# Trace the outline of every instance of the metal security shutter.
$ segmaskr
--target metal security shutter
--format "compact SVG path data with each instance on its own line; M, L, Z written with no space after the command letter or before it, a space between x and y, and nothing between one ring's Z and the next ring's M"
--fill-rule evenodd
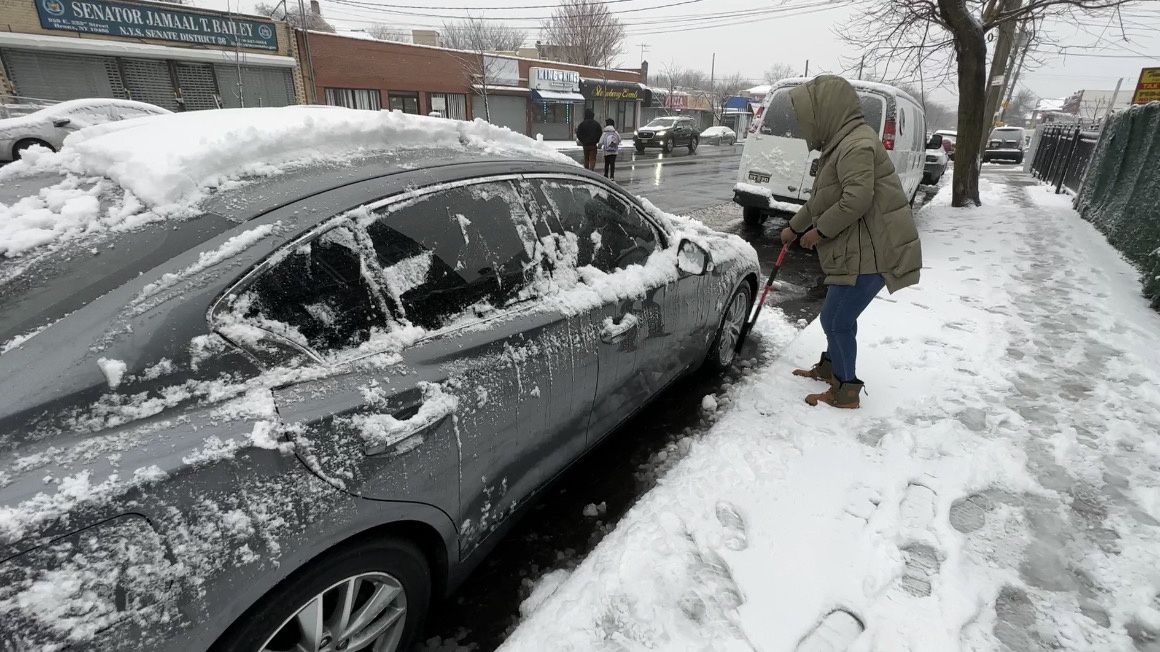
M520 134L525 134L527 129L527 98L523 96L512 96L494 95L488 94L488 106L490 113L490 122L498 126L505 126ZM483 97L475 94L472 99L473 105L473 114L476 118L487 119L484 109Z
M161 60L145 59L126 59L120 60L124 86L128 92L130 99L155 105L173 111L179 108L167 62Z
M249 66L240 66L241 82L239 89L238 66L216 65L215 69L223 106L227 108L238 108L242 106L248 107L271 106L277 107L295 104L294 87L290 69L281 68L264 68Z
M215 98L218 91L212 66L178 62L174 64L178 85L184 99L186 110L193 110L214 109L218 107Z
M17 95L38 99L65 100L95 97L125 97L122 93L117 92L121 87L120 75L113 57L78 56L5 49L0 52L5 67L15 87Z

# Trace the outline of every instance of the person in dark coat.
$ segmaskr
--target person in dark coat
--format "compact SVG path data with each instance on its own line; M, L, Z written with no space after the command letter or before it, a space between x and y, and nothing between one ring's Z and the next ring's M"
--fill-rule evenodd
M595 171L597 156L597 146L603 131L602 127L595 119L594 109L586 109L584 113L585 118L576 128L575 132L577 140L583 149L584 157L584 165L586 169Z

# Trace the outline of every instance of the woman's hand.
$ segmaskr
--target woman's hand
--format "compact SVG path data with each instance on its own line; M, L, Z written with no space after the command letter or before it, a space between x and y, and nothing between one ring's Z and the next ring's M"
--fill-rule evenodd
M803 235L800 243L802 247L808 250L814 249L820 241L823 238L816 228L813 228Z
M783 245L788 245L797 239L797 235L790 227L785 227L781 232L780 237Z

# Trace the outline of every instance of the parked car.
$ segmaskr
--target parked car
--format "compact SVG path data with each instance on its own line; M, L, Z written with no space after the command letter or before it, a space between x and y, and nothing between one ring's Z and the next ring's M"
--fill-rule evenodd
M810 151L800 131L790 99L790 90L810 80L806 78L794 78L778 82L764 100L759 125L745 142L739 169L739 178L734 193L734 201L742 207L745 223L752 225L762 224L772 210L771 200L786 205L803 205L811 194L819 151ZM913 202L924 173L925 157L925 115L922 106L904 91L885 84L850 80L858 94L866 122L877 131L898 173L904 190Z
M1018 127L1000 127L992 130L987 146L983 154L983 162L989 162L995 160L1003 160L1012 161L1017 164L1021 164L1024 158L1026 129Z
M721 370L733 362L735 338L754 301L758 271L754 250L741 240L659 212L600 177L551 157L504 155L492 139L464 136L461 144L378 152L362 150L375 125L411 120L406 135L479 129L424 117L351 111L351 144L341 152L330 122L326 158L288 139L263 144L258 180L219 184L188 211L125 228L93 228L0 260L0 638L5 649L164 650L409 650L430 605L462 582L536 492L678 378L703 366ZM41 167L0 190L2 200L59 184L85 199L131 211L117 182L46 172ZM150 161L172 161L178 146L139 135L152 122L115 131L118 169L148 173ZM230 118L289 131L301 112L318 119L342 109L232 109ZM199 111L163 118L176 133ZM187 169L212 170L215 161L193 157ZM288 166L286 151L308 156Z
M687 146L690 153L695 153L699 142L699 134L694 121L691 117L679 116L657 117L634 132L633 142L637 152L643 152L648 148L660 147L664 153L671 153L675 147Z
M922 184L937 185L948 167L949 158L943 146L944 138L941 134L935 133L926 144L925 163Z
M728 127L722 126L715 126L702 131L700 135L700 141L708 144L717 145L733 145L736 141L736 133Z
M934 135L940 135L943 139L943 148L947 154L949 160L953 161L957 142L957 132L952 130L939 130L934 132Z
M0 120L0 162L18 160L25 149L38 144L53 151L59 150L68 134L87 126L146 116L166 114L171 111L146 103L126 100L95 98L66 101L56 104L24 116Z

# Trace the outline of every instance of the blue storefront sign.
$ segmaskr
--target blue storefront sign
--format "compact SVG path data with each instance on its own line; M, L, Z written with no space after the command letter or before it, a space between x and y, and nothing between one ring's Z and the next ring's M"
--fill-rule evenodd
M42 27L46 29L70 31L123 37L164 40L200 45L274 50L278 48L277 35L272 22L247 19L223 15L187 11L154 5L124 3L101 0L34 0Z

